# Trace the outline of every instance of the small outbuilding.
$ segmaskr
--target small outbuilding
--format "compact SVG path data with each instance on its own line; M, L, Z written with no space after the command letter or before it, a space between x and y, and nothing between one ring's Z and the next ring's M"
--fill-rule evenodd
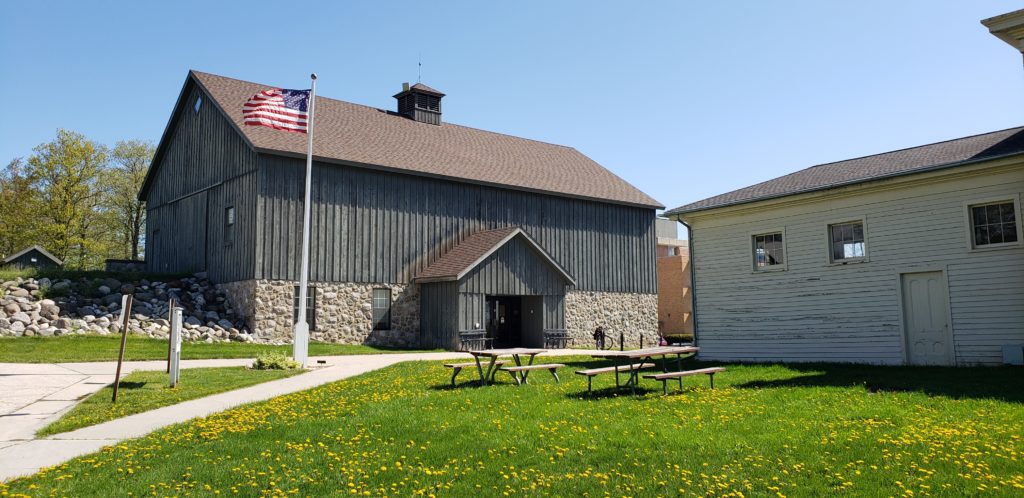
M26 268L48 268L59 267L63 265L63 261L54 256L38 245L33 245L22 250L4 259L0 265L5 267Z

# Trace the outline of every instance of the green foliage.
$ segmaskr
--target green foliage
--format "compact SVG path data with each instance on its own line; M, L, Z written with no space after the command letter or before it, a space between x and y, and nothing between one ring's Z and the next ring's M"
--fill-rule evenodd
M11 254L36 243L64 261L66 268L79 270L101 268L105 259L112 258L136 259L140 255L145 219L145 206L136 198L155 148L151 143L134 140L118 142L110 149L76 132L60 129L53 141L38 145L27 160L16 158L0 171L0 257Z
M253 363L252 368L258 370L291 370L300 368L300 364L284 354L276 352L260 353Z
M117 251L122 259L138 259L142 251L140 241L144 232L145 216L145 204L137 198L146 176L149 166L156 148L152 143L135 140L117 142L111 152L112 166L104 176L107 187L103 203L111 210L108 220L111 226L111 234L118 243Z
M583 357L537 359L568 364L558 385L544 371L530 375L530 385L516 387L506 375L484 389L477 386L469 371L463 372L457 387L448 387L450 371L437 362L409 362L185 422L1 485L0 492L38 496L186 495L209 496L409 496L478 497L503 496L718 496L795 497L864 496L1020 496L1024 485L1021 458L1024 451L1024 388L1017 368L936 368L853 365L728 365L710 390L706 378L684 380L685 390L662 397L659 384L644 380L638 397L615 389L610 375L593 380L597 393L586 397L587 380L571 371L608 364ZM687 368L712 366L692 361Z
M95 335L68 335L57 337L0 337L0 363L38 363L116 361L120 338L117 334L105 336ZM254 358L261 353L274 352L285 355L292 351L292 345L273 345L250 343L210 342L185 343L181 355L182 359L239 358ZM129 335L125 353L125 361L152 360L165 360L167 356L167 340ZM402 350L362 345L351 345L315 342L309 342L309 354L313 356L394 353Z

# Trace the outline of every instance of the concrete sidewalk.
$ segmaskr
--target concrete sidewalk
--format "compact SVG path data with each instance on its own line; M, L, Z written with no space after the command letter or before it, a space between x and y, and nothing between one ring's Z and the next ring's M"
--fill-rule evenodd
M310 358L310 365L316 365L316 360L325 360L327 366L294 376L192 400L42 439L34 439L35 431L56 419L79 400L113 382L115 363L13 364L0 364L0 392L4 393L0 405L0 481L34 473L44 467L53 466L125 439L140 437L159 428L222 411L237 406L307 389L406 361L457 359L471 359L467 353L439 352L339 356ZM225 360L182 360L182 368L250 365L253 359L229 359ZM164 370L164 361L125 362L122 372L145 370ZM595 352L584 350L551 350L544 355L587 355Z

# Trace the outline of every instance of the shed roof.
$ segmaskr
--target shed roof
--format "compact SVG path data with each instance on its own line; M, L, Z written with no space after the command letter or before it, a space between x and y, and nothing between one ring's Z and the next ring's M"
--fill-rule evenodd
M571 284L575 284L573 277L564 269L538 244L519 227L505 227L473 233L465 239L443 255L413 279L418 282L449 281L458 281L500 248L517 236L521 236L545 260Z
M678 207L668 211L664 215L677 215L815 191L823 190L887 178L964 165L984 160L1024 153L1024 126L1009 129L848 160L818 165L751 186Z
M32 245L6 258L2 262L3 264L7 264L13 261L19 257L33 250L35 250L41 254L54 262L58 265L63 265L63 261L51 254L39 245Z
M314 157L320 160L367 166L448 179L589 199L599 201L655 208L663 207L657 201L573 148L491 132L445 122L439 125L420 123L390 111L317 96L314 137ZM191 70L190 75L210 96L239 132L257 151L284 155L305 156L307 143L306 134L282 132L265 127L243 125L242 105L251 96L274 85L259 84ZM420 90L441 93L419 83ZM148 188L148 181L143 187L143 194Z

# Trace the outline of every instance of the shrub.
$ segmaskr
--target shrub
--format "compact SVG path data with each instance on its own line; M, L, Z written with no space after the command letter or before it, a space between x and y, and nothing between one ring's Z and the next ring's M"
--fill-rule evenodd
M282 353L271 352L269 353L259 353L252 366L253 369L262 370L288 370L300 368L300 364Z

